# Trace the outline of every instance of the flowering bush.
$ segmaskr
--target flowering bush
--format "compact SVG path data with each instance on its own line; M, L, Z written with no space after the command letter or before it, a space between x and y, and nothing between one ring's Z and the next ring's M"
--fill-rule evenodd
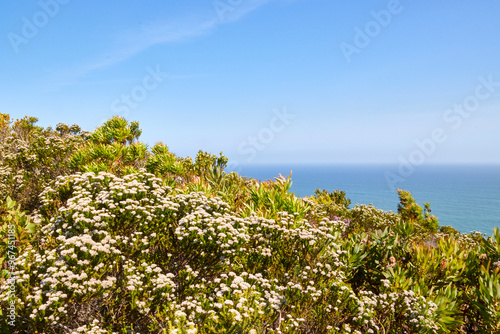
M71 173L69 165L69 158L72 153L83 141L80 129L76 124L70 127L60 123L57 130L35 126L37 119L33 117L26 117L11 124L9 115L0 114L0 201L4 201L9 197L21 205L22 209L31 211L37 208L39 204L38 196L46 185L60 175ZM65 127L68 131L58 131Z
M282 211L276 221L254 215L242 218L231 213L227 204L217 198L208 198L202 193L182 194L161 185L162 180L149 173L130 174L122 178L102 172L59 177L53 186L42 191L40 213L32 217L38 228L39 245L26 248L19 258L18 269L14 274L20 289L17 297L20 327L28 331L60 332L61 328L73 331L92 331L183 332L189 330L205 333L216 333L227 330L242 332L253 330L258 332L293 333L299 331L328 332L345 331L349 328L370 331L380 330L380 317L388 318L384 297L362 289L355 291L347 279L352 271L352 244L340 238L347 224L324 218L315 224ZM417 297L413 291L404 290L395 294L391 305L397 305L399 298L407 303L402 319L418 319L413 327L437 331L440 327L434 319L436 307L424 297ZM391 319L397 318L398 310Z
M291 179L280 176L273 181L260 182L222 171L227 159L200 152L195 162L177 157L163 144L156 145L151 151L135 155L127 153L140 133L137 123L129 124L117 119L89 135L60 123L55 131L34 127L34 119L27 118L11 127L7 117L0 117L0 135L5 149L1 162L9 168L2 180L13 183L13 173L20 173L20 181L41 167L44 171L29 197L21 188L3 189L0 210L0 228L5 248L16 248L10 260L4 250L0 286L1 329L13 333L284 333L498 333L500 320L500 233L497 228L489 239L480 233L462 234L452 229L436 229L437 220L416 204L409 193L401 192L400 213L385 212L371 206L359 205L349 208L350 202L341 191L317 191L316 196L300 199L290 192ZM125 156L99 155L98 162L109 172L93 170L90 155L99 145L105 152L111 145ZM80 149L73 157L74 168L91 171L75 173L68 167L70 148L76 146ZM9 194L14 194L29 212L23 212ZM33 165L29 164L26 152L36 152ZM8 322L6 316L15 313L15 323ZM56 150L56 155L48 159L48 149ZM60 152L52 146L59 142Z

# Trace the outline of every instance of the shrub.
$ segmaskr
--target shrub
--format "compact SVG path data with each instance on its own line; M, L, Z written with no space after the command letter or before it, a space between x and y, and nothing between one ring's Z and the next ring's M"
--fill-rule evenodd
M129 122L120 116L115 116L107 121L88 136L86 143L72 155L70 163L71 167L82 172L92 172L96 173L103 171L115 173L118 175L124 175L136 172L143 166L146 158L147 148L145 144L137 141L142 132L137 122Z
M359 205L349 208L351 202L342 191L317 191L311 198L299 198L290 192L291 176L262 182L223 172L228 158L200 151L195 159L178 157L160 142L149 150L138 139L141 132L137 123L114 117L90 134L73 125L58 124L55 130L35 126L36 119L27 117L12 124L8 115L0 114L0 186L4 186L0 195L0 232L3 241L0 286L1 330L16 333L279 333L283 334L356 333L497 333L500 316L500 233L497 228L489 239L479 232L462 234L449 227L440 227L428 204L418 205L408 192L400 191L399 213L385 212L370 205ZM7 316L12 299L17 316L15 327L9 326Z
M39 204L38 196L46 185L60 175L71 173L69 162L69 157L83 142L83 134L77 124L70 127L66 126L69 131L54 131L50 128L44 128L36 126L37 119L33 117L26 117L11 124L9 115L0 113L0 201L4 201L8 196L20 204L23 210L33 211ZM57 127L61 129L62 124Z
M399 190L398 189L398 193L400 198L400 202L398 205L398 212L401 216L404 221L411 221L419 225L424 231L433 233L437 233L439 227L438 220L435 216L429 214L431 212L429 203L424 203L424 209L418 205L412 197L410 192Z

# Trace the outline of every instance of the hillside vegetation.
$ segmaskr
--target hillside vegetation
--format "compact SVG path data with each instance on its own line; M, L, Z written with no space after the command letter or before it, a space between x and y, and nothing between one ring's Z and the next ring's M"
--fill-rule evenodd
M227 157L200 151L195 158L177 156L162 142L150 147L139 141L141 131L138 124L115 116L91 133L75 125L58 124L55 129L39 127L32 116L12 122L8 114L0 114L0 219L2 275L0 281L1 330L5 333L289 333L500 333L500 233L497 228L489 238L479 233L463 234L448 226L439 226L438 219L430 214L430 205L419 206L408 192L400 190L398 213L385 212L372 206L352 205L344 192L337 190L317 190L313 197L299 198L290 192L291 178L279 175L273 180L260 181L225 172Z

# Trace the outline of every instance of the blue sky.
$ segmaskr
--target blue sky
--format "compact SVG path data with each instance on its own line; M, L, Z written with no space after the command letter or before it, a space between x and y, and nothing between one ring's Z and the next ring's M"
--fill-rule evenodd
M0 27L2 39L0 46L0 96L3 112L17 119L26 115L38 117L40 126L55 126L58 122L75 123L90 131L114 114L139 121L143 130L142 141L151 145L161 140L180 156L194 156L200 148L215 153L223 151L233 163L410 163L416 165L431 163L500 163L500 43L500 2L491 0L465 1L378 1L362 2L311 0L123 1L65 0L17 1L7 0L0 3Z

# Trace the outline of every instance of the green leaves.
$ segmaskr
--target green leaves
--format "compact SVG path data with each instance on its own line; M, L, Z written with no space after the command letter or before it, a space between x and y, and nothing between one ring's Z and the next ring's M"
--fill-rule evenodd
M96 129L88 138L86 144L73 154L70 160L70 166L75 169L80 171L97 173L103 171L114 173L118 175L125 175L138 172L140 168L144 166L147 155L147 145L137 141L141 133L138 122L129 122L123 118L115 116Z
M243 214L247 216L254 212L259 214L268 218L273 218L277 217L278 213L283 211L288 213L297 215L299 218L303 218L310 209L310 205L302 199L298 198L292 193L289 192L292 183L291 179L291 175L286 178L280 175L279 177L276 177L274 181L268 181L257 183L248 189L250 197L245 206Z
M99 144L107 144L118 143L122 145L131 144L135 141L138 140L142 132L139 127L139 122L129 122L123 118L118 116L115 116L110 119L106 121L103 125L99 127L90 135L89 140L94 143Z
M423 228L427 232L436 233L439 227L438 220L435 216L429 214L431 212L429 203L424 203L424 209L418 205L412 197L410 192L398 189L398 193L400 198L400 202L398 205L398 211L400 214L403 221L411 221L417 224Z
M228 159L220 152L219 158L218 156L200 150L197 154L194 165L194 169L199 176L204 176L208 173L215 170L223 171L227 166Z
M80 324L88 330L151 332L246 333L340 333L344 330L359 333L461 333L476 328L486 333L500 332L500 229L495 229L490 239L479 233L462 234L448 227L440 228L427 203L420 207L408 192L400 190L399 213L385 212L370 205L359 205L349 208L351 202L343 191L317 190L314 197L299 198L291 192L292 175L262 182L225 172L227 157L199 151L195 159L178 157L162 142L150 148L138 141L141 133L138 123L114 116L89 135L75 125L58 124L55 130L36 126L36 118L28 117L12 123L8 114L0 114L0 219L2 282L9 276L6 259L18 257L19 280L15 283L20 302L16 307L23 325L20 331L59 332L63 326L73 329ZM2 284L2 314L6 314L6 285Z
M333 192L329 193L325 190L315 189L315 195L311 198L318 204L336 204L347 208L351 204L351 200L346 197L346 192L338 190L334 190Z
M9 197L0 205L0 247L2 254L0 260L0 265L5 269L4 263L11 256L7 254L17 255L22 253L26 248L37 245L34 238L35 236L36 226L31 221L30 217L20 210L20 205L19 205ZM11 267L11 271L15 271L15 267Z
M490 271L487 267L481 266L479 281L479 285L471 290L475 299L471 304L475 311L479 313L481 317L476 322L482 329L491 333L496 333L500 332L500 279L499 268L495 268L494 270Z
M5 200L8 195L21 205L21 209L31 211L37 208L39 204L38 196L43 189L47 185L58 176L70 173L69 158L83 140L78 126L74 125L70 127L63 124L58 125L58 132L48 128L35 126L37 119L32 117L26 117L11 124L9 115L0 114L0 200Z
M167 146L160 142L155 145L151 150L152 155L148 155L145 165L146 170L149 172L162 177L172 179L176 176L185 174L187 171L183 163L174 154L170 152Z

